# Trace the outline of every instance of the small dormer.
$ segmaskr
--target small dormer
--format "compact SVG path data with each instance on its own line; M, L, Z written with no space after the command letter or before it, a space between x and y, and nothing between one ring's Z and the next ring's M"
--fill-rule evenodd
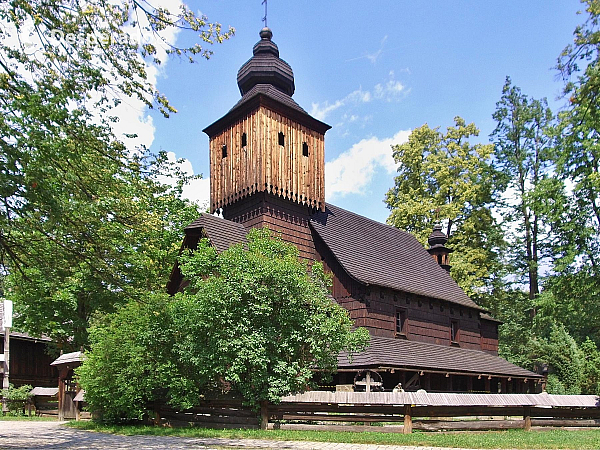
M445 246L448 240L447 235L442 230L442 226L439 224L435 224L432 232L428 239L429 247L428 251L435 261L443 268L450 273L449 254L453 251Z

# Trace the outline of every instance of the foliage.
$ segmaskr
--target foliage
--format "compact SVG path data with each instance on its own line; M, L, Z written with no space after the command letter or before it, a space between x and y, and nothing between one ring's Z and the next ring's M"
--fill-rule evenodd
M497 179L490 162L492 145L471 144L469 140L478 135L479 131L474 124L467 124L461 117L455 117L455 127L449 127L445 134L426 125L413 130L407 142L393 147L394 158L398 165L398 175L395 179L395 186L387 192L385 201L391 212L387 223L412 233L425 245L435 221L445 221L446 234L450 237L447 245L454 250L451 275L468 294L477 295L483 286L490 287L494 273L498 272L498 250L502 244L499 230L491 213L490 206L495 199Z
M555 394L580 394L584 376L585 358L583 353L575 341L569 334L563 325L552 324L548 338L535 340L532 343L535 356L539 361L548 363L550 369L548 379L547 392Z
M507 77L502 92L502 96L493 115L498 125L491 136L495 147L494 155L496 163L508 182L504 193L506 204L501 210L507 230L510 252L511 273L517 275L519 281L526 280L529 288L529 298L534 299L539 293L539 266L546 253L545 245L550 238L546 227L544 227L543 202L548 200L562 198L562 186L551 175L550 153L553 147L553 140L551 132L553 117L545 99L539 100L529 98ZM557 208L555 203L548 210Z
M276 238L271 240L268 230L252 230L248 235L247 250L241 244L219 254L203 239L196 250L181 257L181 271L190 283L186 291L171 298L157 295L144 303L131 303L96 323L91 330L91 349L78 372L88 403L107 420L141 418L149 402L166 400L175 407L188 408L196 404L201 397L226 393L239 396L250 406L263 401L277 402L281 396L308 389L315 369L329 374L336 368L339 351L359 351L368 343L368 333L363 329L355 330L346 310L334 302L327 292L327 279L320 264L316 263L308 270L307 264L299 262L297 248Z
M170 169L164 155L146 162L137 158L126 168L117 163L110 165L88 153L88 159L79 163L78 177L90 183L91 197L75 192L61 196L61 215L46 214L42 227L29 227L29 218L14 219L12 235L26 245L20 258L24 264L9 275L7 297L13 299L18 313L16 324L34 335L48 334L62 348L77 348L88 343L87 330L91 316L95 313L109 312L131 299L140 299L149 292L163 289L179 248L183 228L198 215L197 208L181 199L181 188L172 188L157 181L155 173L167 173ZM52 181L48 177L41 184ZM34 216L40 217L39 209Z
M148 402L162 399L171 382L177 382L182 376L170 358L169 349L173 344L173 336L170 332L168 308L170 300L166 293L146 297L144 302L131 301L116 312L100 318L90 329L91 351L86 352L86 357L82 365L76 369L82 387L86 392L86 401L94 411L101 412L104 421L116 422L120 419L141 419L146 412Z
M29 385L24 385L17 388L11 383L8 389L2 389L2 397L6 404L10 414L15 416L19 416L24 415L24 405L31 397L30 393L33 388Z
M196 16L183 5L176 14L135 0L116 1L100 0L47 2L42 0L10 0L0 4L0 260L2 274L10 274L8 297L14 298L20 328L35 335L48 334L61 346L77 347L87 344L87 324L92 313L108 311L144 290L156 288L174 261L174 250L180 241L182 225L192 219L197 211L180 199L181 185L187 180L168 163L164 154L150 155L143 149L129 149L113 135L113 128L118 119L114 108L127 98L134 98L167 116L175 110L153 84L151 65L159 65L167 54L209 57L211 52L201 45L179 48L168 46L168 35L183 30L195 31L204 45L230 38L233 30L222 32L220 25ZM171 177L176 186L173 190L161 185L157 180Z

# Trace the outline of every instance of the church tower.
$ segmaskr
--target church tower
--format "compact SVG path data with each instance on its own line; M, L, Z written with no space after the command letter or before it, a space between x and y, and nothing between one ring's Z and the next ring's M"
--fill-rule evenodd
M297 245L303 258L314 258L314 246L308 223L312 213L325 210L324 179L324 135L330 126L312 117L291 98L295 89L293 72L289 64L280 58L277 45L271 40L273 34L268 27L260 31L260 41L255 44L252 57L238 70L237 81L242 98L226 115L204 129L210 140L210 212L221 211L225 219L240 223L247 227L268 227L281 233L284 239Z

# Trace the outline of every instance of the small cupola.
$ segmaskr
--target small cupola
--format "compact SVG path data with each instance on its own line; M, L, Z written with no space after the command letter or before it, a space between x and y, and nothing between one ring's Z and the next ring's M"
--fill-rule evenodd
M429 247L428 251L435 261L444 269L449 272L451 267L449 264L449 254L453 251L445 246L448 240L447 235L442 230L442 226L439 224L435 224L432 232L428 239Z
M271 40L273 33L269 28L265 27L259 33L261 40L254 45L253 50L253 56L238 70L237 81L240 92L243 95L258 84L270 85L290 96L292 96L295 90L293 70L290 65L279 57L279 51L277 45Z

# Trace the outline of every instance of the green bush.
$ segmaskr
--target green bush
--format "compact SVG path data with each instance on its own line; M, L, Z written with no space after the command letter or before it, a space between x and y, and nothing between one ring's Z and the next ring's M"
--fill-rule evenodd
M28 385L24 385L17 388L14 387L13 384L9 384L9 389L2 389L2 395L3 401L5 401L10 414L17 416L21 416L25 414L24 411L26 402L31 398L31 394L32 386Z
M166 402L175 407L184 409L196 405L203 396L227 394L241 398L247 405L256 406L262 401L277 402L282 396L303 391L310 387L314 368L328 374L336 369L338 353L343 350L358 351L368 343L368 333L363 329L355 330L347 311L332 299L328 291L329 280L319 262L311 266L299 261L297 248L271 236L268 230L252 230L248 235L248 246L237 245L220 254L203 239L196 250L182 256L180 262L183 275L190 283L184 292L171 297L151 294L144 302L132 302L115 313L98 320L90 331L91 349L78 372L89 406L110 422L143 418L150 402Z

